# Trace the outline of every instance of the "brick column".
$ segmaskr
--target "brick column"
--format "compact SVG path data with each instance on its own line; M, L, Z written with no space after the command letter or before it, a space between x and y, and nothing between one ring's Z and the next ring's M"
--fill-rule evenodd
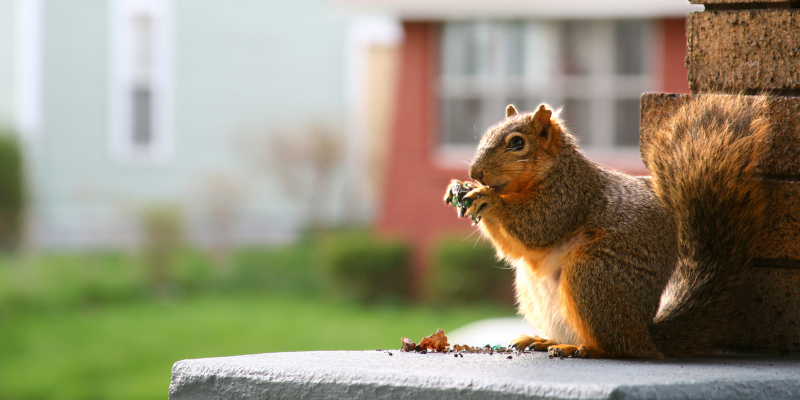
M691 0L692 4L705 4L705 11L690 13L687 19L686 32L688 44L686 62L691 95L644 94L641 105L641 147L646 148L652 136L682 104L705 92L742 93L749 94L767 93L775 96L770 99L769 112L774 131L768 155L759 168L760 174L768 186L772 195L766 223L758 243L755 262L749 274L747 287L741 294L741 330L731 333L731 345L740 348L770 348L785 351L800 350L800 96L800 34L800 1L761 0L754 2L743 0Z

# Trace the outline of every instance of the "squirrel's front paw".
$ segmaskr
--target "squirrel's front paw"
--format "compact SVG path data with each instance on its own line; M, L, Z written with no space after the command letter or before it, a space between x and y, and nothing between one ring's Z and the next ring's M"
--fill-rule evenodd
M473 221L473 226L480 222L481 218L497 204L501 199L494 189L486 186L481 186L473 189L467 193L461 198L462 204L466 205L466 209L459 209L459 217L465 217L470 216Z

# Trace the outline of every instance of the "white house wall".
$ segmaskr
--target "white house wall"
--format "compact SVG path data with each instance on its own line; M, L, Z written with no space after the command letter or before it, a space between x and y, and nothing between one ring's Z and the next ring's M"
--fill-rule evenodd
M15 105L15 45L15 0L0 0L0 129L10 128L14 125Z
M289 237L298 229L301 218L295 200L286 195L274 176L248 158L242 146L251 136L278 131L282 127L319 123L341 132L345 112L344 79L345 23L324 7L322 0L278 1L240 0L179 0L171 1L173 38L171 128L175 145L168 161L152 165L119 163L108 149L111 109L112 44L111 0L45 0L42 8L43 48L41 145L35 159L31 239L33 247L135 245L143 210L159 205L178 206L187 221L191 238L198 243L213 240L215 228L211 212L212 205L221 199L233 205L232 238L237 242L261 242ZM333 221L344 207L335 192L329 200ZM0 0L0 19L5 14L1 11L9 0ZM0 22L0 43L4 36L4 24Z

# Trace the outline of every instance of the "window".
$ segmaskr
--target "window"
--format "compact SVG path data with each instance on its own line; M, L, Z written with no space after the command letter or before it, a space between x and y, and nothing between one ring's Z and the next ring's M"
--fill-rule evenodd
M506 21L496 22L478 21L446 23L443 28L440 83L439 91L442 104L441 148L446 151L474 151L475 145L485 130L502 119L505 106L511 103L521 110L530 111L543 102L555 108L564 107L562 115L570 129L590 156L613 157L621 153L631 154L638 158L639 99L642 93L653 89L654 80L649 61L653 52L653 23L645 20L626 20L622 21L590 20L586 21Z
M171 155L172 143L170 120L170 43L169 28L170 24L167 0L115 0L112 15L112 82L111 154L114 159L125 162L144 163L159 163L167 161Z

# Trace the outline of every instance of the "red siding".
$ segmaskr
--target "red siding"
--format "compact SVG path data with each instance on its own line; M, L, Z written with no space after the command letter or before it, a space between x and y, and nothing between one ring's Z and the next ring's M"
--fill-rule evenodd
M680 94L689 93L688 76L688 72L685 66L685 59L687 42L685 32L685 18L671 18L662 20L663 43L662 50L662 58L663 64L661 69L662 73L661 79L662 83L661 91L665 93L671 93Z
M412 275L418 283L415 294L422 297L429 267L431 244L443 231L459 229L469 232L470 226L468 220L458 219L453 208L445 205L442 200L447 185L452 178L467 178L466 167L459 170L444 169L434 163L433 157L438 135L439 103L434 84L438 78L438 53L439 25L425 22L405 22L405 39L402 49L396 105L392 127L381 211L379 216L378 229L383 232L398 234L410 240L414 247Z

